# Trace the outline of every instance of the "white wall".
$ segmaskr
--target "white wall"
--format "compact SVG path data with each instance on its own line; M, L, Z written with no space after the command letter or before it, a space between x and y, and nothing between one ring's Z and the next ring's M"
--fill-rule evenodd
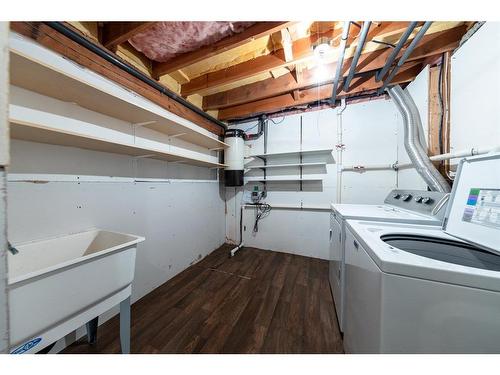
M7 288L7 249L6 226L6 202L5 195L6 183L4 165L8 164L9 156L8 146L9 142L8 135L8 120L7 116L8 96L8 57L7 38L9 25L8 22L0 22L0 354L8 351L8 311Z
M500 147L500 50L499 46L500 36L500 22L487 22L452 56L451 65L451 115L450 119L451 133L451 152L475 147Z
M254 218L254 208L245 209L244 218L245 231L243 236L245 245L327 259L328 256L329 205L336 199L337 164L328 164L325 170L315 170L310 174L304 171L304 176L312 176L322 178L322 184L304 185L304 191L299 191L299 184L270 185L266 202L272 205L287 205L321 207L326 209L303 210L273 209L268 217L262 220L257 234L252 234ZM390 100L381 99L362 103L348 105L343 114L343 142L345 146L343 161L344 165L391 164L406 157L406 153L401 145L402 124L396 109ZM336 108L297 115L289 116L277 125L269 121L268 153L300 150L300 117L303 125L302 150L329 148L334 149L332 156L336 157L335 146L337 142L336 126L337 128ZM376 204L381 203L390 190L398 187L398 172L388 171L343 172L342 203L357 203ZM243 189L226 188L227 209L226 224L226 237L229 242L239 242L239 212L243 196ZM251 146L251 154L263 153L263 137L256 141L248 142ZM285 170L290 176L297 177L298 169L289 169ZM237 125L242 129L251 128L253 123ZM244 188L251 190L254 185L250 184ZM258 170L249 175L263 173ZM298 161L290 159L286 162Z
M133 287L133 300L140 298L200 258L206 255L224 242L224 202L219 193L218 180L199 179L198 176L207 173L207 169L173 164L173 171L166 162L141 159L137 168L130 157L58 146L46 145L14 140L12 144L12 166L9 170L8 195L8 235L11 242L17 243L84 230L93 227L132 233L146 237L146 241L138 246L136 277ZM55 173L56 167L59 172L82 177L83 181L63 182L54 181L43 183L25 181L32 180L63 179L54 175L47 177L39 173ZM166 178L167 174L172 179L159 182L136 182L131 178L115 181L106 176L132 176L138 172L144 177ZM176 171L182 176L191 175L195 180L173 179ZM88 174L98 175L88 182L84 181ZM19 182L19 172L24 174Z

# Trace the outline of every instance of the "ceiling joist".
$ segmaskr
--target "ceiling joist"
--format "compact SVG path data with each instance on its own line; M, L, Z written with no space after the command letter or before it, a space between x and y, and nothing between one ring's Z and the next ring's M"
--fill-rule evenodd
M264 113L268 113L277 112L287 108L305 105L313 102L325 100L331 98L332 84L330 83L323 85L303 90L299 90L289 93L241 105L219 110L219 119L226 121L254 116ZM382 86L383 82L376 82L373 74L368 76L354 77L351 83L349 94L341 90L338 94L338 98L375 90ZM404 65L394 79L392 83L403 83L411 81L418 73L422 69L422 65L417 62L411 62Z
M115 51L117 46L125 42L133 36L144 31L156 23L154 22L106 22L102 27L101 31L102 35L102 44L110 50Z
M184 67L209 58L215 55L237 47L247 43L255 39L269 35L288 26L294 22L284 22L259 22L240 33L225 38L209 46L190 52L182 54L166 62L158 63L154 63L153 68L153 73L156 78L183 68Z
M341 30L340 28L312 34L307 37L295 40L291 46L291 53L287 53L294 57L288 61L286 59L287 52L282 48L270 54L261 56L251 60L217 71L208 73L193 79L188 83L182 86L181 91L182 95L190 95L194 93L206 95L211 91L215 89L265 72L292 65L309 61L314 57L313 50L314 44L325 38L333 40L334 48L340 38ZM388 22L373 28L369 35L370 39L375 37L382 38L395 34L402 33L406 28L409 22ZM354 31L350 33L348 41L351 47L355 47L357 43L355 39L357 36L357 32L356 28L352 28ZM370 49L374 50L388 47L383 45L375 44Z
M205 96L203 102L203 110L209 110L226 108L252 101L259 100L316 85L318 81L317 74L317 67L302 70L298 79L297 71L288 73L277 78L271 78L242 86L229 90ZM465 25L424 36L411 55L408 61L418 60L457 49L461 36L465 33ZM382 68L393 48L388 47L370 52L366 52L361 55L356 68L357 74ZM322 66L326 80L332 80L336 67L336 62ZM344 59L343 70L345 76L353 58Z

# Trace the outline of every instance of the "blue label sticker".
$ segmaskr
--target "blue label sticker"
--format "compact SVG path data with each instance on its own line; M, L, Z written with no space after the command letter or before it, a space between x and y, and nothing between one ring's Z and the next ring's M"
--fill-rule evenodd
M40 337L38 337L27 342L17 348L13 351L12 350L11 354L20 354L24 353L28 351L41 342L42 338Z

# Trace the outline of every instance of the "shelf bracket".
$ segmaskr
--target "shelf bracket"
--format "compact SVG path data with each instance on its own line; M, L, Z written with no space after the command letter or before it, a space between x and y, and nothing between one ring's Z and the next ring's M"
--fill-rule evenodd
M138 159L149 158L157 155L153 154L146 154L144 155L134 156L133 159Z
M152 120L154 121L149 121L137 123L132 123L132 126L137 127L139 127L149 125L156 123L156 121Z
M185 135L188 133L180 133L176 134L170 135L168 136L171 140L173 138L177 138Z

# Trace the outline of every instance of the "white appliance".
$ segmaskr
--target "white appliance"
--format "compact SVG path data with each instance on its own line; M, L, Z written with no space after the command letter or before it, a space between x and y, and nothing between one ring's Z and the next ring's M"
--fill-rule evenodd
M137 244L144 241L144 237L115 232L94 229L88 231L20 244L14 246L18 253L8 253L9 273L8 286L9 290L10 338L11 354L35 353L51 344L117 305L120 304L120 333L122 352L128 353L130 349L130 306L131 286L134 276Z
M443 193L414 190L393 190L388 195L382 205L351 204L332 204L330 222L330 254L329 275L330 283L340 329L344 332L345 311L344 307L345 291L344 285L345 247L346 220L351 219L387 222L395 222L441 226L443 219L448 195Z
M345 310L347 318L345 323L344 344L346 352L355 353L500 353L500 154L467 158L461 162L447 208L442 228L432 226L347 220L347 231L345 241Z

